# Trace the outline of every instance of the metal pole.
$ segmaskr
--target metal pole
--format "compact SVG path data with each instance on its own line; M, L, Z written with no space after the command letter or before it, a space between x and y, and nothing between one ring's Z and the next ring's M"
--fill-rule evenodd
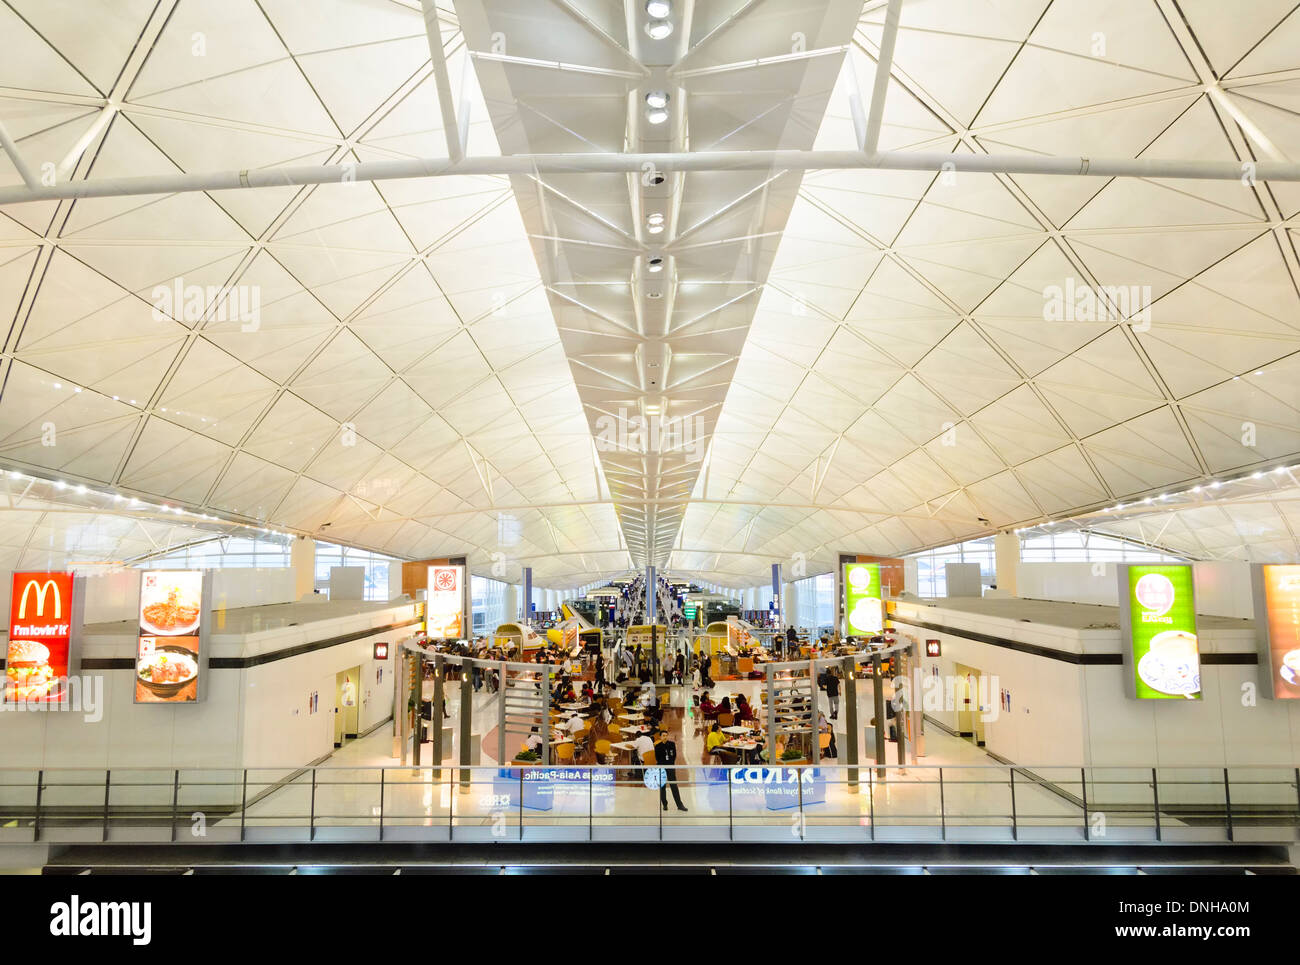
M380 767L380 802L379 825L379 841L382 842L384 838L385 808L385 782L386 768Z
M241 844L245 839L246 810L247 798L247 779L248 773L247 768L243 769L240 815L240 838Z
M887 93L900 17L901 0L889 0L881 40L865 136L862 148L868 154L876 154Z
M1083 828L1085 841L1090 841L1090 834L1086 780L1086 772L1085 768L1081 767L1081 792L1083 807Z
M938 770L940 798L941 838L946 841L946 805L942 765Z
M312 778L311 783L310 813L309 818L309 841L314 840L314 832L315 828L314 824L315 812L316 784L316 768L313 767L311 773Z
M179 769L175 769L174 774L173 796L171 816L170 841L175 842L176 838L176 823L178 806L179 784Z
M1235 840L1232 816L1229 774L1228 767L1223 767L1223 775L1225 796L1226 818L1226 827L1228 839L1230 842Z
M473 706L472 697L473 693L471 679L472 673L466 672L466 667L462 665L460 720L460 762L462 766L460 783L461 793L469 793L472 785L472 716Z
M108 838L111 771L106 769L102 834L102 840L106 842Z
M1012 829L1013 841L1018 841L1018 821L1016 805L1014 776L1015 774L1015 767L1009 768L1010 782L1011 811L1012 823Z
M842 698L845 708L846 730L846 753L850 767L847 773L847 786L851 793L857 792L859 776L857 766L860 762L859 727L859 719L857 702L856 663L854 657L845 657L843 663L843 694Z
M1158 778L1157 769L1153 766L1152 771L1153 795L1153 810L1155 825L1156 839L1159 843L1162 839L1162 831L1160 815L1158 787Z
M868 784L869 806L871 834L871 838L874 842L876 838L876 828L874 810L874 778L872 770L868 769L867 772Z
M765 668L767 691L767 756L770 764L776 767L776 708L777 698L774 667L773 663L767 663Z
M434 691L431 708L429 725L431 729L433 780L440 780L442 776L440 766L445 754L442 709L445 703L445 680L446 666L444 654L437 654L434 658ZM418 749L415 764L419 764Z
M734 811L732 795L733 773L733 769L728 766L727 771L728 795L729 825L729 840L734 841Z
M1248 173L1257 181L1300 181L1300 163L1264 161L1251 162L999 154L953 154L938 152L891 152L774 150L770 151L512 155L461 159L427 158L363 162L353 165L337 164L95 179L35 187L17 186L0 188L0 205L50 200L129 196L449 176L635 173L648 167L668 173L685 172L852 170L958 171L962 172L1238 181Z
M884 766L886 762L886 750L885 731L886 723L883 687L882 658L878 652L872 655L872 667L875 714L875 759L877 767L876 777L884 781L886 774Z
M35 800L35 809L33 831L33 842L40 841L41 827L41 807L43 791L43 769L38 770Z
M40 183L24 160L12 138L2 122L0 122L0 146L10 159L25 185L32 190L39 187Z
M464 157L452 98L446 58L443 47L436 3L432 0L421 0L437 93L449 159L457 161Z

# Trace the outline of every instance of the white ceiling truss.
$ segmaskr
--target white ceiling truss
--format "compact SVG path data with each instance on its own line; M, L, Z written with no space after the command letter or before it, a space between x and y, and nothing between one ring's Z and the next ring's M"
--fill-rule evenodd
M580 584L648 563L729 585L764 581L769 563L796 559L823 570L840 550L898 554L1011 527L1027 527L1294 460L1300 448L1300 262L1295 251L1300 171L1300 14L1293 0L1227 4L1206 0L674 0L671 36L651 39L643 0L163 0L0 0L0 321L0 462L408 558L468 551L476 571L512 576L530 564L540 585ZM1230 500L1183 519L1222 531L1190 556L1295 559L1288 498L1275 499L1265 533L1256 502ZM656 452L603 429L653 415L690 436ZM1101 321L1048 320L1050 289L1103 293ZM157 290L198 285L198 311L156 314ZM220 307L257 294L258 320L222 317ZM647 123L645 93L669 93L667 123Z

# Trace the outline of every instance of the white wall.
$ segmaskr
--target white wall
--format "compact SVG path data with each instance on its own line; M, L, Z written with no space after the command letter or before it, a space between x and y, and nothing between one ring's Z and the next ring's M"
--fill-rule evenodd
M955 674L955 664L963 664L999 678L991 693L995 707L1002 687L1012 691L1012 710L986 723L986 749L1019 765L1194 767L1213 777L1225 767L1300 766L1300 701L1250 700L1251 692L1242 688L1257 681L1256 665L1202 664L1203 699L1198 701L1138 700L1127 697L1123 666L1078 664L972 640L960 632L969 630L1070 653L1120 653L1119 630L1081 630L903 603L897 616L955 628L951 634L899 624L900 633L920 640L941 639L942 657L922 659L927 675L936 663L942 675ZM1200 627L1202 653L1255 653L1253 627ZM955 731L957 713L928 711L929 715Z
M1115 563L1022 562L1017 565L1017 596L1026 599L1049 600L1118 606L1118 586ZM1253 616L1249 563L1229 561L1225 562L1194 562L1193 567L1198 613L1202 614L1247 619Z

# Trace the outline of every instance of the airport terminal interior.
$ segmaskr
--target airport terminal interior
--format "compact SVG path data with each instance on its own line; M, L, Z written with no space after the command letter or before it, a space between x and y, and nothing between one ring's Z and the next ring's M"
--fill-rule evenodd
M1117 875L1296 875L1300 851L1300 6L1280 0L0 0L0 612L6 613L0 723L0 873L40 875L508 871Z

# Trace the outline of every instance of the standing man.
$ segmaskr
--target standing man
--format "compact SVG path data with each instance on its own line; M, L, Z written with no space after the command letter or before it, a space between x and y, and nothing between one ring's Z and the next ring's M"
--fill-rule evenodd
M660 797L662 810L667 810L667 789L670 784L675 803L678 810L683 812L688 811L682 801L677 782L677 773L674 765L677 758L677 748L675 743L666 732L660 730L659 735L661 739L654 747L655 759L658 764L666 768L666 777L665 784L660 786Z

